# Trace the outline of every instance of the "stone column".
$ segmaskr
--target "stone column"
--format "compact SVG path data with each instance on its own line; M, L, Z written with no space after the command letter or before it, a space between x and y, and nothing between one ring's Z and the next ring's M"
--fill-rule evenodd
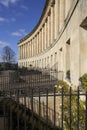
M48 17L48 47L51 43L51 12L49 10Z
M26 58L26 51L27 53L26 46L27 44L25 42L25 60Z
M48 35L48 47L50 43L49 42L49 37L50 39L49 34L50 33L49 30L50 26L49 25L49 14L48 17L48 23L47 21L48 25L48 33L47 31Z
M30 58L32 55L32 51L31 40L30 41Z
M22 58L22 44L21 46L21 60Z
M24 44L24 60L25 58L25 42Z
M25 42L24 44L24 60L25 58Z
M34 41L34 57L36 54L36 36L35 34Z
M33 57L35 54L35 38L33 38Z
M22 45L22 60L24 57L24 45Z
M64 51L62 47L59 51L60 51L59 54L59 68L61 72L61 78L63 79L64 66L64 55L63 51Z
M33 38L32 40L32 57L33 55Z
M27 42L26 44L26 60L27 58Z
M28 43L26 43L26 60L28 57Z
M31 45L29 40L29 57L31 57Z
M29 54L30 53L29 50L29 40L28 43L28 59L30 57Z
M36 50L36 54L34 55L37 55L37 35L34 37L36 37L35 44L36 45L35 48Z
M41 53L42 51L42 28L41 31L41 36L40 34L41 42Z
M54 6L53 5L55 4L51 4L51 44L52 44L54 37Z
M25 59L27 56L27 43L25 43Z
M29 42L28 40L28 45L27 49L28 53L28 59L29 57Z
M28 59L30 56L30 52L29 41L28 44Z
M39 32L39 53L41 53L41 29Z
M65 18L67 16L70 6L70 0L65 0Z
M31 45L31 58L32 56L32 40L30 41Z
M46 30L47 34L45 35L47 35L46 42L47 40L46 46L48 49L48 41L49 43L48 38L48 16L47 18L46 25Z
M23 59L23 48L21 44L21 59Z
M53 65L53 55L51 55L51 57L50 61L51 59L50 64L51 69Z
M39 54L40 52L41 42L41 38L40 37L41 31L39 31Z
M34 42L32 38L32 55L33 57L34 49Z
M34 56L34 39L32 39L32 56Z
M32 49L31 54L31 58L33 55L33 40L31 40L31 51Z
M37 35L35 35L35 55L37 55Z
M23 60L24 58L24 43L23 45Z
M45 50L47 47L47 19L45 22Z
M21 46L18 46L19 50L19 60L21 60Z
M49 55L47 58L47 66L49 69Z
M44 37L43 34L44 36L43 31L43 25L42 28L42 53L43 51L44 41Z
M40 36L39 38L40 34L40 31L38 34L38 55L40 51Z
M46 22L44 25L44 51L46 48Z
M33 57L35 54L35 39L33 37Z
M26 44L26 60L27 58L27 42Z
M32 57L34 54L34 39L32 39Z
M72 4L72 1L74 0L65 0L65 16L66 18L69 11Z
M22 45L23 47L23 56L22 54L24 60L24 44Z
M39 53L38 50L39 45L38 47L38 40L39 42L38 38L39 40L38 35L40 33L37 33L37 55Z
M18 58L20 61L20 46L18 46Z
M38 53L38 32L37 34L37 55Z
M25 56L27 60L27 42L25 45L26 50L25 48Z
M28 55L29 51L28 46L28 41L27 44L27 58L28 60Z
M21 47L21 51L20 56L21 54L21 60L22 58L22 44Z
M20 59L22 59L22 53L21 55L22 51L22 48L21 47L23 46L20 46Z
M23 60L24 58L24 43L23 45Z
M24 60L26 57L26 44L24 44Z
M55 15L55 38L56 40L59 30L59 25L58 27L59 23L58 17L59 15L59 1L57 0L55 0L55 6L54 4L55 13L54 11Z
M35 37L35 44L34 42L35 50L35 56L36 54L36 34Z
M36 56L37 54L37 33L36 35Z
M43 25L43 51L45 48L45 25Z
M59 29L60 31L63 26L65 17L65 0L60 0L60 25Z

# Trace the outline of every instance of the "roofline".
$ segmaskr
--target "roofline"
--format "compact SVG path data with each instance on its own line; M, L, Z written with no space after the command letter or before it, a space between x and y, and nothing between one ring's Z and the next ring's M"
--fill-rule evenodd
M42 20L44 16L49 3L49 0L46 0L44 8L42 12L42 14L38 22L32 31L23 38L19 40L18 44L19 44L31 36L36 30L39 26L42 21Z

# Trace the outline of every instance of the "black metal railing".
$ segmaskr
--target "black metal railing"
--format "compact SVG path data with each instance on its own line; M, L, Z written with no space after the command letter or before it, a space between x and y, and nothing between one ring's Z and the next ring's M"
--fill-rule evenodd
M6 76L5 75L0 77L0 130L87 130L87 92L81 91L78 87L77 90L73 90L73 88L69 87L66 92L65 86L61 87L62 88L57 89L53 86L57 85L58 81L53 75L50 79L50 75L41 73L42 72L36 73L35 71L31 72L16 74L13 76L10 74ZM17 76L16 78L14 77Z
M6 94L6 92L1 92L0 101L0 120L3 120L2 129L3 130L9 130L7 129L14 130L26 130L30 129L37 130L35 129L42 130L52 130L50 129L57 130L73 130L87 130L87 93L83 92L80 92L79 89L77 91L73 92L73 91L70 87L69 93L64 93L64 89L62 88L60 92L56 93L54 88L54 92L50 93L48 89L45 89L45 93L42 93L42 90L38 89L36 95L34 89L29 90L27 89L30 92L26 94L25 93L21 93L21 89L15 90L16 92L15 96L11 89L9 92L9 94Z
M0 90L4 90L4 89L6 90L20 88L18 89L22 88L20 89L25 88L31 88L29 89L34 88L49 88L51 90L58 81L57 78L55 78L52 74L52 76L46 73L41 72L36 70L25 70L27 71L22 71L12 72L14 73L10 72L6 75L0 75Z

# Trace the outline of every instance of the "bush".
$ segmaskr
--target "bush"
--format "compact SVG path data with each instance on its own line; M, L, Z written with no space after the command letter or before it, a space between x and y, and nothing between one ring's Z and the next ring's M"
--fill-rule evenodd
M72 125L72 130L76 130L78 125L78 106L77 105L78 101L78 97L76 96L71 96L71 103L72 103L70 107L70 97L66 96L68 97L64 96L64 104L63 108L64 112L64 123L65 121L64 126L65 130L69 130L70 126L70 108L71 106L71 111ZM85 102L80 100L79 105L79 122L80 126L79 130L84 130L85 125L84 121L85 123L85 112L84 105L85 107Z
M64 81L59 81L59 82L57 86L58 93L59 91L61 95L62 86L64 91L63 100L63 112L64 110L63 116L64 126L64 130L69 130L70 128L70 115L72 120L71 124L72 124L71 128L72 127L71 129L73 130L77 130L78 124L78 104L79 106L79 122L80 126L79 130L84 130L85 128L85 101L83 101L79 99L79 104L78 101L78 93L75 89L75 91L71 89L71 96L70 93L70 86ZM60 106L61 111L62 110L62 106ZM73 96L74 93L76 96ZM70 114L70 110L71 111L71 115ZM71 105L70 103L71 101ZM71 110L70 109L71 107Z
M23 65L22 70L27 70L27 67L24 67Z
M4 66L0 66L0 71L2 71L6 68Z
M64 92L68 92L68 91L70 87L65 81L60 80L58 83L56 89L55 87L56 91L56 92L60 92L62 89L61 88L63 87Z
M85 73L82 77L81 76L79 80L81 81L82 88L86 91L87 91L87 73Z

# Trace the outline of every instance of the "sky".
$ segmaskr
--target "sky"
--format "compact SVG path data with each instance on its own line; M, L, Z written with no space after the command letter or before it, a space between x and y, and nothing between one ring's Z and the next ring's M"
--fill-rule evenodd
M37 24L39 20L43 10L45 3L46 0L0 0L0 62L1 60L1 56L3 48L3 47L8 46L10 46L15 53L16 53L16 57L18 57L18 48L17 44L19 40L23 38L25 36L32 31L32 30Z

